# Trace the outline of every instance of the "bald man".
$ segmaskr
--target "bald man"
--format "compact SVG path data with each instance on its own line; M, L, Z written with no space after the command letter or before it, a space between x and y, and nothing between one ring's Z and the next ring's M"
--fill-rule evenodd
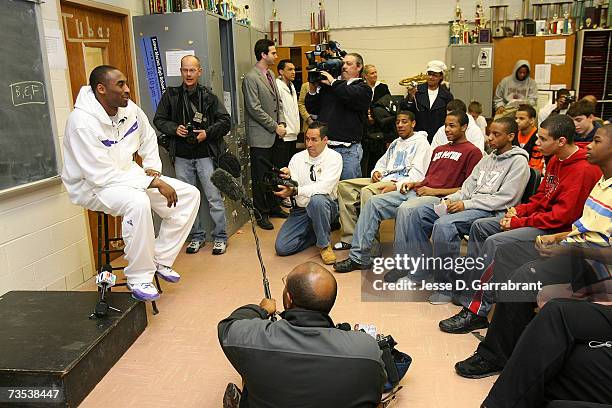
M312 261L297 266L284 278L283 303L285 311L280 314L281 320L272 322L267 318L277 312L275 299L263 299L259 305L251 304L239 308L218 324L218 333L221 346L228 359L241 376L244 384L241 406L258 407L284 407L295 406L298 400L301 407L376 407L380 400L386 376L380 350L375 339L363 332L338 330L328 315L336 300L337 286L334 276L322 266ZM238 388L230 383L226 396ZM224 407L238 406L224 400Z
M169 152L173 160L177 179L197 187L199 180L204 198L208 204L208 210L213 223L212 238L213 242L212 255L220 255L226 252L228 236L226 230L226 219L223 199L219 191L209 179L216 166L217 160L227 147L223 137L230 131L231 121L224 105L211 89L198 83L203 70L197 56L191 55L182 57L180 71L183 83L177 87L168 87L159 102L153 122L157 129L170 138ZM185 253L196 254L206 241L206 233L199 213L189 234L189 242Z

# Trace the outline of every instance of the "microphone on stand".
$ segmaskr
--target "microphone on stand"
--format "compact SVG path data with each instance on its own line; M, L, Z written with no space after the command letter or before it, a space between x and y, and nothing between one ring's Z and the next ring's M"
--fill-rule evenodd
M96 277L96 284L100 289L100 297L98 303L96 304L94 312L92 316L103 317L107 315L109 308L116 311L120 310L113 308L108 305L105 299L106 291L111 287L115 285L116 281L116 276L112 272L112 268L108 265L103 265L100 272Z
M240 201L244 207L248 209L250 217L253 234L255 238L257 254L262 272L263 278L264 293L266 298L272 298L269 286L269 282L266 273L265 267L261 253L259 242L255 227L255 218L254 213L256 210L251 199L247 197L243 187L226 171L218 167L211 175L211 181L218 190L230 199L234 201ZM275 316L271 316L272 321L276 320Z

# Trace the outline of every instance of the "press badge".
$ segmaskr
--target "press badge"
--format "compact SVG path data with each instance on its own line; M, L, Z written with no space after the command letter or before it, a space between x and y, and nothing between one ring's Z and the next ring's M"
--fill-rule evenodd
M193 121L198 123L202 123L203 119L203 114L199 112L197 112L194 114Z

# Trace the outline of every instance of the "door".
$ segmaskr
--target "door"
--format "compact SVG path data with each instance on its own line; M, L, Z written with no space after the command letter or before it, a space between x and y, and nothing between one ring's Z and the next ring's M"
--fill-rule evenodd
M133 75L130 43L128 11L123 12L119 9L113 7L112 11L93 8L75 3L61 1L60 3L73 100L75 102L81 87L88 84L88 79L93 68L102 64L115 66L123 72L128 79L132 100L137 101L137 91ZM97 214L88 210L88 214L93 250L97 250L98 235ZM121 222L119 218L109 217L109 236L119 236L121 228ZM111 249L118 249L117 243L112 243ZM94 256L97 270L99 267L96 255ZM112 259L117 258L119 254L113 254Z

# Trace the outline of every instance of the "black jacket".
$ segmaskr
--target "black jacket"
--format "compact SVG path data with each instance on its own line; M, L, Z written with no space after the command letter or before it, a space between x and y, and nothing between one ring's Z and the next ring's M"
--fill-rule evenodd
M209 88L198 84L198 91L191 94L190 101L197 107L202 107L204 118L202 127L206 130L207 137L205 141L193 145L188 143L185 138L176 136L176 130L180 124L185 125L192 120L194 114L190 102L186 108L183 97L184 89L182 85L177 87L169 87L163 95L157 108L153 123L160 132L170 136L175 144L175 153L177 157L192 159L207 157L217 158L227 148L223 137L231 130L231 119L224 106Z
M367 114L372 98L372 90L363 79L358 79L348 85L346 80L335 80L332 86L321 85L319 92L315 95L307 94L305 100L306 109L311 114L319 115L317 120L327 124L329 132L329 140L351 143L360 143L367 125Z
M427 131L429 142L431 142L437 130L444 124L446 115L446 105L455 98L447 87L443 85L439 86L439 91L436 100L430 109L430 106L427 83L417 85L417 92L415 98L417 102L405 99L402 107L411 111L415 114L416 125L414 131Z
M381 399L382 389L386 376L380 350L376 341L366 333L336 329L328 314L302 309L290 309L281 314L284 319L274 322L266 320L266 311L257 305L246 305L234 311L230 316L219 323L218 330L219 341L225 354L244 381L246 393L241 401L240 407L256 408L261 407L293 407L334 408L375 407Z

